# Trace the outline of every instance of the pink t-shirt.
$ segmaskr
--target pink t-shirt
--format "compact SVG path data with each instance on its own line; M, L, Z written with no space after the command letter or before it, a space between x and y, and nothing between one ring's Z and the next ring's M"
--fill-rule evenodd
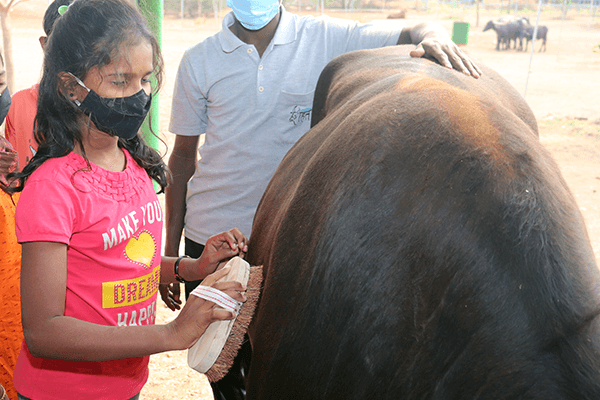
M67 244L67 277L65 315L105 326L146 325L155 323L157 294L160 272L160 254L163 213L149 176L126 152L127 168L122 172L110 172L91 164L91 172L82 157L72 152L68 156L47 160L30 176L21 195L16 212L16 230L18 242L47 241ZM31 355L24 340L15 371L14 384L21 395L34 399L127 399L140 392L148 377L148 357L143 357L101 362L61 361L37 358Z

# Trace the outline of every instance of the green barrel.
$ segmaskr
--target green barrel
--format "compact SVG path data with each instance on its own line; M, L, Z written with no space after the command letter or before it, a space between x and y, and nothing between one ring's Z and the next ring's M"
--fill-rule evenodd
M453 26L452 35L452 41L457 44L462 45L466 45L468 42L469 28L470 24L467 22L454 22Z

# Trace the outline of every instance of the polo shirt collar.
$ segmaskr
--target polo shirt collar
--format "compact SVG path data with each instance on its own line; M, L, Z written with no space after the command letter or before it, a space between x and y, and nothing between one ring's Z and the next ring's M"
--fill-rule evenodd
M289 44L296 40L297 36L297 25L296 16L286 11L283 5L281 5L281 18L278 27L274 36L273 43L277 45Z
M283 5L281 5L281 18L273 39L273 44L278 45L291 43L297 38L297 28L296 19L294 15L286 11ZM233 12L229 12L224 18L222 24L222 29L219 34L220 41L223 51L229 54L241 46L246 44L241 40L230 30L230 26L234 23L235 19Z

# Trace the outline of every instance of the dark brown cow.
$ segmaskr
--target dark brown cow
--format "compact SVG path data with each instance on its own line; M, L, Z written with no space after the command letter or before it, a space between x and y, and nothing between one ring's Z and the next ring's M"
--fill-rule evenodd
M538 141L536 122L527 104L505 80L487 68L479 81L425 60L401 56L398 47L350 53L333 61L323 72L315 96L313 128L289 151L267 188L256 215L251 239L249 261L265 267L264 291L249 333L253 350L247 399L358 399L481 399L600 400L600 357L598 351L598 273L582 216L554 161Z
M548 30L547 26L538 26L538 30L536 34L536 39L542 39L542 43L540 47L539 52L546 51L546 45ZM534 31L534 27L531 26L526 28L522 31L520 41L521 39L521 49L522 47L522 42L523 38L526 39L525 51L527 51L529 41L531 41L533 37ZM535 41L533 41L531 46L534 46Z
M530 26L528 18L523 17L509 17L509 18L496 21L489 20L482 31L484 32L491 29L495 31L497 35L497 46L496 50L500 50L501 44L505 50L510 49L511 41L514 40L514 48L517 49L517 40L519 38L521 50L522 48L522 33L526 26Z

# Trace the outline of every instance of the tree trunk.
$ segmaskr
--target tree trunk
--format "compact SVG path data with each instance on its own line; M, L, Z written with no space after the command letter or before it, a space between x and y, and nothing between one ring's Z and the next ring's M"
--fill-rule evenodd
M11 30L10 13L13 8L22 1L27 1L25 0L10 0L6 3L0 0L0 25L2 30L3 42L3 56L5 68L7 76L7 85L11 95L15 90L15 76L16 72L14 67Z
M7 83L10 93L13 94L15 90L15 72L12 47L12 39L10 25L10 11L9 7L2 7L0 10L0 23L2 31L3 43L3 56L7 79Z

